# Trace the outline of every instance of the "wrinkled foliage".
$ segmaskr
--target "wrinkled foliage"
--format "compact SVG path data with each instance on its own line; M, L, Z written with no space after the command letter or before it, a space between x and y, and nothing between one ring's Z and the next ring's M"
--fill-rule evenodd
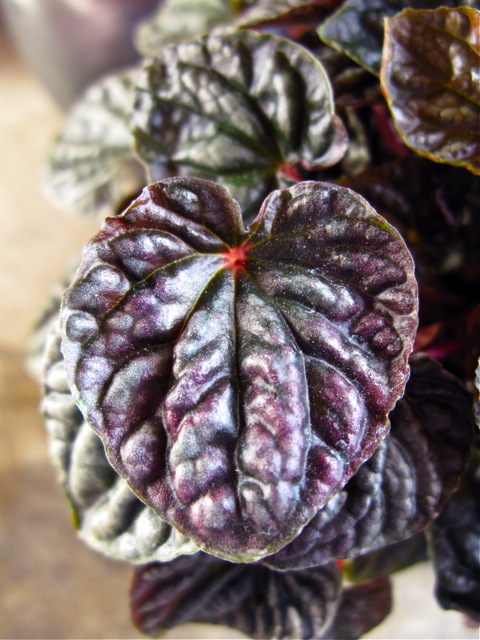
M132 616L135 624L144 633L156 635L163 630L188 622L199 622L228 625L258 640L289 638L304 640L311 638L335 640L355 639L359 637L381 622L389 612L391 605L391 593L388 579L384 577L365 583L341 589L341 573L332 563L315 569L291 572L277 572L261 566L232 564L199 552L196 556L183 557L167 564L151 564L136 570L131 591Z
M345 152L347 142L344 127L334 112L331 89L323 68L306 50L283 39L246 32L210 36L198 41L163 49L157 58L146 62L137 90L136 106L132 122L138 153L149 166L153 181L164 178L167 171L180 175L191 175L216 180L226 187L239 204L247 221L252 221L263 201L272 190L289 184L299 175L296 167L315 168L329 166L339 161Z
M469 72L480 67L480 11L464 7L453 9L442 8L431 11L421 11L407 10L386 21L386 32L381 75L382 87L395 120L396 125L406 144L418 153L436 161L464 167L476 174L480 174L480 88L474 74Z
M72 389L86 417L105 442L111 462L144 501L204 549L234 561L259 558L285 545L371 454L389 428L386 416L403 390L408 372L407 361L416 327L416 291L411 258L397 233L351 190L311 181L270 195L251 229L244 230L239 208L222 187L203 180L175 178L153 185L120 217L109 219L85 251L76 280L63 299L64 356Z
M439 603L478 619L478 463L472 460L464 480L474 413L480 426L480 254L478 126L478 0L373 0L273 0L166 2L139 30L138 44L158 56L139 69L102 80L80 99L53 151L49 169L50 191L61 205L95 213L120 213L148 182L156 181L121 215L108 221L89 245L63 306L63 364L58 328L53 328L47 349L44 408L52 453L83 539L105 554L146 565L137 569L132 592L133 617L139 629L151 634L192 619L230 625L253 637L357 638L379 623L391 608L387 574L425 558L427 538L433 546ZM35 342L37 355L57 310L47 312ZM370 581L341 589L338 559L351 578ZM407 246L414 258L420 298L420 326L416 334L416 286ZM242 31L213 30L228 24Z
M419 353L410 358L411 374L404 396L398 402L390 416L391 431L370 459L361 467L350 481L313 519L293 542L265 561L270 566L281 569L294 569L318 565L336 558L349 558L396 542L425 527L437 514L452 491L456 488L468 462L473 431L471 412L471 396L461 383L432 360Z
M61 335L58 324L58 309L57 320L53 325L46 344L45 355L44 390L42 408L49 437L49 449L52 460L57 468L60 482L72 507L77 528L82 539L95 549L110 557L135 563L170 560L182 554L194 553L199 550L194 544L169 525L138 499L125 482L113 469L107 459L102 442L84 419L71 394L62 355L60 349Z

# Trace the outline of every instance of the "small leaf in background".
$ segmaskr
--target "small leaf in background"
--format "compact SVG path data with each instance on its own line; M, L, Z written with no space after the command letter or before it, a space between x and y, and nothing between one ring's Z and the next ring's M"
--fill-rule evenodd
M208 32L214 27L227 23L233 20L235 14L232 8L232 2L224 0L178 0L164 0L153 15L140 22L135 29L134 38L136 48L144 56L154 56L158 54L162 47L168 44L183 42L202 35Z
M347 0L340 8L319 27L318 34L325 43L343 52L372 73L379 75L382 61L382 50L384 39L384 19L392 17L404 9L434 9L440 6L455 7L466 5L474 6L478 0L355 0Z
M330 166L338 162L345 153L347 142L346 131L334 111L330 85L322 65L301 46L279 38L247 32L237 32L223 35L212 35L201 40L163 49L155 60L146 62L137 90L137 101L131 124L138 152L149 166L153 180L163 179L167 167L178 175L188 175L216 180L227 188L240 205L246 220L251 221L265 198L272 190L291 183L291 174L298 174L298 170Z
M471 464L461 487L451 498L441 513L429 527L436 580L435 594L440 605L445 609L452 609L463 612L479 625L480 621L480 452L477 435L477 445L473 452Z
M180 555L194 553L199 550L194 544L165 522L139 499L110 465L101 440L84 419L73 399L68 383L62 355L60 350L61 336L58 324L58 311L57 307L57 322L50 331L45 348L44 393L42 403L42 408L49 437L49 452L58 472L59 480L72 507L79 535L89 546L112 558L135 563L143 563L155 561L168 561Z
M411 374L404 397L400 399L390 416L391 432L372 456L342 490L319 512L294 541L272 556L264 560L271 568L292 569L318 565L336 558L350 558L399 541L425 527L439 512L445 502L458 485L468 461L472 439L471 395L456 378L444 370L434 361L418 353L410 358Z
M157 56L164 46L188 41L204 35L216 27L245 28L257 28L274 27L312 28L312 22L331 11L340 0L194 0L164 0L154 14L140 23L135 30L134 37L136 47L142 55L150 57Z
M325 637L329 640L356 640L381 623L388 615L392 608L392 590L389 578L385 576L378 576L370 581L346 587L342 590L340 602L335 616L334 623Z
M144 501L202 549L234 561L253 561L277 550L289 542L373 452L388 431L387 415L404 390L409 371L407 363L417 325L416 287L411 257L397 232L352 191L326 183L308 182L269 195L252 227L245 231L238 205L219 184L195 178L172 178L149 186L123 215L106 220L100 233L87 245L76 279L63 299L63 352L73 394L89 422L104 440L111 463Z
M452 9L442 8L431 11L407 10L386 21L386 32L381 75L382 89L391 110L396 126L406 145L418 153L434 161L463 167L476 174L480 174L480 88L475 78L475 71L480 67L480 12L466 7Z
M102 218L108 215L114 215L122 210L125 200L131 201L146 184L146 171L133 149L134 143L128 122L133 103L134 82L138 68L106 77L88 88L69 113L63 131L51 150L45 178L45 186L48 194L58 206L75 213Z
M257 565L233 564L203 553L192 556L184 557L165 564L150 564L135 570L131 591L131 610L134 623L140 631L156 637L161 631L189 622L199 622L224 625L235 628L250 637L259 640L289 638L300 640L331 638L327 633L337 609L341 592L341 573L333 564L310 570L294 572L277 572Z

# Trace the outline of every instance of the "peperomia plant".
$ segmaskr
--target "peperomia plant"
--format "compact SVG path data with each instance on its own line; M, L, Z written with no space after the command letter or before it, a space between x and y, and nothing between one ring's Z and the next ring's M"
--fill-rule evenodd
M48 171L48 190L60 205L104 218L101 229L85 248L74 279L48 316L50 328L44 349L43 404L52 454L82 539L107 555L137 564L131 592L133 622L148 635L190 620L230 625L254 638L358 638L385 618L391 608L390 572L431 556L437 572L439 604L480 620L478 444L480 328L479 115L480 98L475 73L480 61L479 13L473 4L389 1L287 1L213 2L198 2L189 15L183 2L165 2L135 36L141 51L149 56L141 66L106 77L80 97L52 151ZM179 30L179 15L189 22Z

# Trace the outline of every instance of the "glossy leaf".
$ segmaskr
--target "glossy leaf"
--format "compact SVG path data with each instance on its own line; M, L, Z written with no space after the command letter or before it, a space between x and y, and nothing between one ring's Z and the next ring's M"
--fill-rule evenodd
M373 455L342 490L322 509L293 542L273 556L264 560L270 566L281 569L292 569L318 565L336 558L350 558L401 540L423 528L436 516L447 499L457 486L468 462L472 438L471 397L461 383L432 360L422 355L415 355L410 359L411 375L404 397L400 399L390 416L392 430Z
M232 196L238 201L247 220L251 220L257 213L262 202L272 190L291 182L290 175L296 165L308 168L329 166L339 161L345 152L347 142L344 127L334 113L330 85L321 64L302 47L279 38L247 32L210 36L195 42L164 48L155 60L147 61L140 79L132 125L139 153L149 166L154 180L164 178L167 166L178 175L189 175L216 180L229 189Z
M257 565L233 564L203 553L194 556L184 557L165 564L150 564L136 570L131 591L132 616L135 624L144 634L157 635L163 630L188 622L200 622L225 625L235 628L250 637L263 640L268 639L293 638L300 640L329 637L324 635L330 624L337 608L340 594L341 573L333 564L315 569L295 572L276 572Z
M474 71L480 66L480 12L466 7L451 10L443 7L432 11L421 11L407 10L386 21L386 32L381 75L382 88L395 121L396 126L406 144L416 152L434 161L465 167L473 173L480 174L480 90Z
M128 121L133 105L134 82L138 69L111 75L92 85L77 101L68 114L63 131L52 148L45 177L45 184L48 194L58 206L80 214L102 217L117 213L128 197L128 202L139 193L146 183L145 169L133 151L133 139L129 129Z
M174 178L149 186L122 216L109 219L85 250L76 280L65 295L63 310L63 347L70 383L79 406L105 443L111 463L145 502L204 550L234 561L252 561L279 549L296 536L301 529L374 451L388 430L387 415L403 392L408 372L408 358L416 328L416 289L411 258L398 234L359 197L348 189L316 182L301 183L292 189L271 193L252 228L244 230L239 207L220 185L199 179Z
M390 612L392 607L392 593L390 581L387 576L379 576L371 581L343 588L340 601L335 617L333 625L326 635L329 640L355 640L361 637L382 622Z
M464 613L480 624L480 557L479 553L480 529L480 448L476 447L471 464L463 485L452 497L436 520L430 525L431 542L436 579L435 594L441 606L446 609L454 609Z
M382 61L382 50L384 39L384 18L390 18L405 9L434 9L440 6L455 7L466 5L475 6L478 0L347 0L333 15L320 26L318 33L321 39L331 46L345 53L372 73L379 75Z
M169 525L138 499L125 482L113 469L107 459L102 442L84 419L73 399L69 388L61 350L57 308L57 322L48 336L45 352L44 394L42 406L49 438L49 446L51 457L58 471L59 479L72 506L80 537L92 547L110 557L136 563L170 560L182 554L195 553L198 549L194 544Z

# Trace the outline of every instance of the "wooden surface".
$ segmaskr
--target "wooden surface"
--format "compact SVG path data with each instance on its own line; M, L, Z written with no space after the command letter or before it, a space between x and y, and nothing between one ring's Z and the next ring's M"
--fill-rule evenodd
M48 460L42 421L38 412L39 392L36 384L28 375L24 365L26 346L32 326L38 317L50 290L66 271L97 226L68 216L56 210L46 200L40 188L42 167L52 137L64 118L45 92L3 43L0 47L0 513L0 638L140 638L131 625L128 613L128 591L131 567L105 559L78 541L71 525L69 511ZM432 575L427 566L420 566L399 576L395 585L396 612L386 623L370 634L369 638L478 638L478 631L465 628L460 615L441 611L432 598ZM231 630L190 624L169 632L164 638L239 638L240 634Z

